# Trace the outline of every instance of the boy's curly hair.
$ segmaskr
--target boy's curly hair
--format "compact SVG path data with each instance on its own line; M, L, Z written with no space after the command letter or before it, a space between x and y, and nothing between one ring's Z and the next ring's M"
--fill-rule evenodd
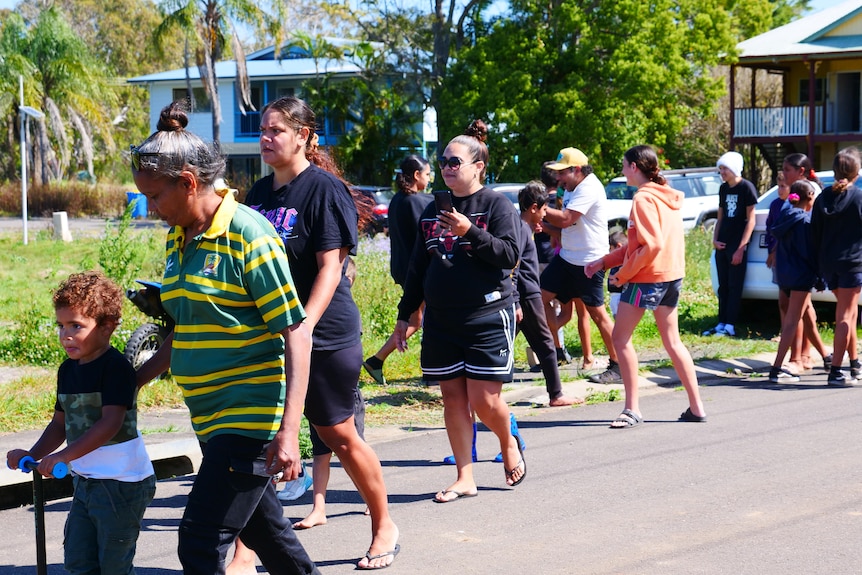
M68 308L76 310L86 317L94 318L99 326L109 322L118 323L121 319L123 292L119 286L98 271L88 271L70 275L68 279L62 282L54 293L53 302L55 309Z

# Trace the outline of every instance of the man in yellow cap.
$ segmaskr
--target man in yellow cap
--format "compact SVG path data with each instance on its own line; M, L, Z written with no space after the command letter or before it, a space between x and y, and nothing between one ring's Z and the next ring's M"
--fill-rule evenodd
M562 247L540 277L543 302L546 308L554 298L563 304L575 298L583 301L593 321L598 327L610 357L609 366L605 372L591 376L590 381L597 383L618 383L622 381L612 340L613 322L605 308L604 291L604 270L588 278L583 269L588 263L600 258L608 253L608 229L605 211L606 197L604 186L594 173L585 154L577 148L569 147L560 151L555 162L546 166L557 173L559 183L565 190L561 209L548 208L545 221L552 225L547 228L550 233L554 233L553 227L559 230ZM557 330L556 317L551 313L545 313L550 329L554 334Z

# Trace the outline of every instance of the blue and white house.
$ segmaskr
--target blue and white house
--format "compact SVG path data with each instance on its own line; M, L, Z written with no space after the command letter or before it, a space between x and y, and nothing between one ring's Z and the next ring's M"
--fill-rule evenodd
M780 169L781 160L787 153L802 152L812 158L816 169L829 169L834 155L841 148L862 143L862 0L847 0L737 44L738 58L730 67L730 107L731 149L740 144L750 144L757 148L773 169ZM757 99L758 90L765 77L780 76L782 88L781 106L751 105L751 98L738 98L736 71L744 67L754 71L751 89Z
M302 82L315 77L327 75L336 79L340 77L349 78L359 74L361 68L348 59L341 60L312 58L307 51L298 47L287 47L282 50L281 59L276 59L274 46L247 55L246 66L251 88L251 101L257 111L241 112L236 96L237 64L234 60L218 62L215 67L222 113L220 131L221 149L228 159L228 173L235 175L242 174L251 181L265 174L268 168L260 161L258 141L261 108L268 102L281 96L302 96ZM197 67L193 65L187 69L183 68L131 78L127 82L147 86L150 94L150 119L151 131L155 131L160 111L167 105L176 100L187 97L187 74L190 79L197 106L190 115L188 129L206 140L212 140L212 114ZM336 110L324 112L315 109L318 117L320 144L326 146L335 146L351 126ZM433 109L424 114L417 109L415 125L416 147L422 149L437 141L436 116ZM348 45L349 41L334 39L326 39L332 45Z

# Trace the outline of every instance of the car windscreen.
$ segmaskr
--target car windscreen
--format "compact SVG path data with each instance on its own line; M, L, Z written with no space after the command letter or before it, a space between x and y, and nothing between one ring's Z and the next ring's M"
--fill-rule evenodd
M636 187L627 185L624 181L610 181L606 187L606 195L608 200L631 200L637 190Z

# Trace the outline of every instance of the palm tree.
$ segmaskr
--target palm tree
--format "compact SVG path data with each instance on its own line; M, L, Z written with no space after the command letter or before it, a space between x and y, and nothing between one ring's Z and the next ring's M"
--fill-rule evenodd
M238 100L241 111L255 110L251 100L249 79L246 71L244 52L233 22L244 24L273 38L277 46L281 43L281 28L279 24L282 20L284 3L280 1L273 2L274 16L267 13L255 2L247 0L165 0L159 5L166 15L154 32L154 38L158 46L163 46L167 38L176 33L186 38L193 53L203 86L211 105L213 141L217 147L220 141L221 110L215 64L224 57L229 43L237 66L237 76L236 81ZM188 70L189 62L187 57L185 63Z
M0 92L8 93L10 80L17 83L19 74L25 77L25 86L30 93L27 101L36 102L46 115L35 126L33 160L34 164L33 177L36 184L66 176L75 152L83 157L90 175L93 171L93 134L98 134L108 148L113 148L110 119L116 102L116 96L104 66L94 58L86 45L71 28L55 6L42 11L33 25L28 29L18 15L12 14L4 25L0 34L0 76L4 76L0 88ZM0 99L4 108L11 106L8 97Z

